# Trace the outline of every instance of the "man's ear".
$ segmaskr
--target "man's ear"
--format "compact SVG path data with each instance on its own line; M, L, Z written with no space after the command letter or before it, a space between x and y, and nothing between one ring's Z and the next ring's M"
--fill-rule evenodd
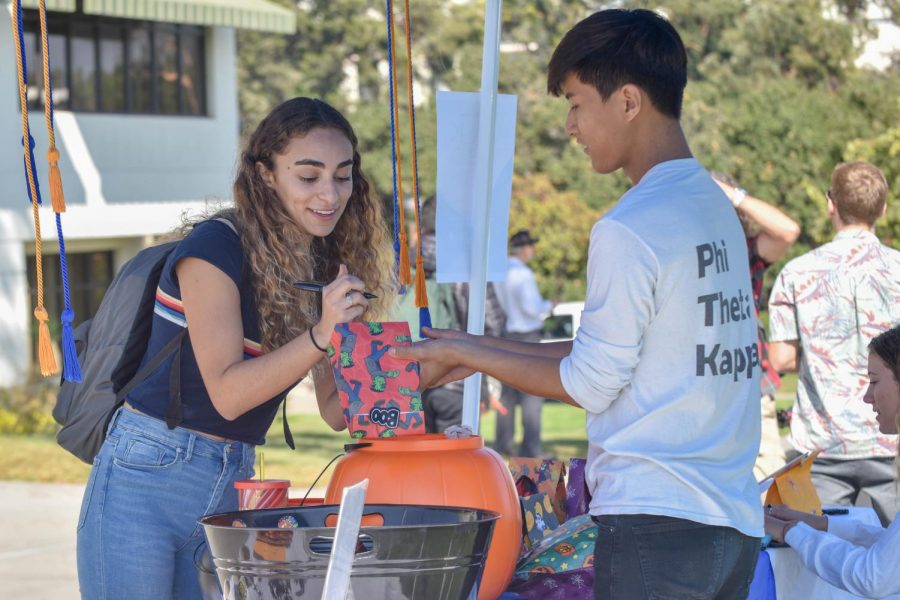
M628 83L623 85L620 89L623 104L625 120L631 121L641 112L643 101L643 91L636 85Z
M827 209L829 217L835 215L837 211L834 203L830 196L826 196L827 204Z
M274 188L275 182L273 173L261 162L257 161L255 165L258 174L268 188Z

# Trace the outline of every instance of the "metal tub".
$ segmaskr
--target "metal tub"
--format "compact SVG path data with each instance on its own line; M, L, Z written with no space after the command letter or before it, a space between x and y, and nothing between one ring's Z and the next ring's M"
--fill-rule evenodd
M469 598L481 575L497 514L489 511L460 508L396 505L366 505L351 576L351 588L357 600L408 599L437 600L464 600ZM339 507L333 504L305 507L232 512L207 516L199 520L205 531L222 594L226 600L321 599ZM296 518L297 528L278 528L278 522L286 517ZM231 526L239 518L247 527Z

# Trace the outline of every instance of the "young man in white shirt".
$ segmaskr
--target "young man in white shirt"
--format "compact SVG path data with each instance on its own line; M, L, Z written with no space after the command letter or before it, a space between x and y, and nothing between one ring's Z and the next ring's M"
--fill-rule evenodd
M595 551L595 595L599 598L746 598L758 555L764 521L752 469L759 445L759 356L745 238L733 207L705 169L692 156L679 122L686 77L686 52L678 34L664 18L649 10L604 10L578 23L557 46L548 68L548 89L570 101L566 130L583 147L597 173L622 171L635 184L591 231L585 310L574 342L532 344L446 331L430 334L437 338L394 353L420 361L422 386L466 376L476 369L535 395L553 398L586 410L589 451L586 475L592 494L590 510L600 528Z
M543 319L549 316L553 303L541 296L533 271L527 265L535 256L535 245L540 239L531 236L529 230L520 230L513 234L509 241L510 253L506 280L495 285L497 297L507 317L505 337L512 340L527 342L541 342ZM495 449L500 453L529 457L539 457L541 453L541 415L544 398L527 393L511 385L503 384L501 400L505 413L498 411L496 419L496 434ZM520 409L523 429L523 440L519 449L514 451L515 423L517 408Z

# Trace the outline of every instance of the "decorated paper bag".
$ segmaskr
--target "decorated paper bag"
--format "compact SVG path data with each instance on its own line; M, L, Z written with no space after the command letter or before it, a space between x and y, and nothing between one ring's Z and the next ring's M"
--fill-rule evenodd
M559 528L559 523L554 513L550 499L546 494L538 493L521 499L523 515L523 521L525 530L524 543L524 548L531 548L539 544L545 535Z
M591 497L585 479L585 472L586 460L581 458L573 458L569 460L568 474L566 486L566 495L565 506L567 519L571 519L574 517L585 514L588 510Z
M333 332L328 352L346 422L352 438L390 437L425 433L423 407L420 394L418 364L414 361L391 357L388 350L394 345L410 345L409 325L405 322L352 322L338 324Z
M528 550L517 563L515 574L516 578L527 578L538 573L560 573L593 566L594 549L597 536L597 527L587 513L573 518L546 535Z
M564 463L559 460L518 457L510 457L509 466L520 496L524 498L534 493L542 493L548 495L558 522L562 524L566 519L566 490L564 481L566 470Z

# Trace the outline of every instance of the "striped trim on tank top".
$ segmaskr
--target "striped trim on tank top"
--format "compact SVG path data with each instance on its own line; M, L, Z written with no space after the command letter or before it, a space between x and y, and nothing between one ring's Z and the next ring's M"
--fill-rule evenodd
M156 294L156 299L154 309L154 314L182 328L187 328L187 323L185 317L183 304L181 300L165 292L158 286ZM243 349L245 356L252 357L260 356L263 352L259 342L244 338L243 343Z

